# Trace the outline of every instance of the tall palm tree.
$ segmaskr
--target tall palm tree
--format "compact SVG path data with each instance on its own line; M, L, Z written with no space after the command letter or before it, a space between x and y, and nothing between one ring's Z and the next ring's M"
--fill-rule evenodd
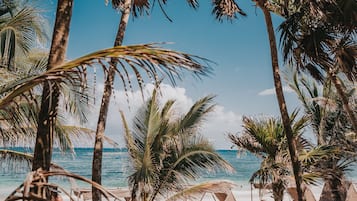
M175 101L171 100L166 102L161 108L158 103L156 90L154 90L152 96L138 113L134 120L132 130L129 128L123 115L122 115L125 131L125 139L133 168L133 172L129 177L129 183L132 193L132 200L147 200L154 201L159 196L163 197L169 193L181 191L189 181L197 178L203 173L208 171L221 170L231 171L234 169L229 164L216 153L212 145L204 138L197 133L199 128L207 114L212 111L214 106L211 103L213 97L205 97L195 103L186 114L181 117L173 117L172 112Z
M103 138L105 130L106 123L108 110L112 93L116 71L115 71L114 67L110 67L104 85L104 90L101 103L97 126L93 157L92 170L92 180L100 184L101 184L102 158L103 142ZM121 11L121 17L117 33L114 44L114 46L118 46L122 45L123 40L125 33L126 28L131 12L135 18L136 17L145 13L149 10L150 6L150 1L148 0L141 1L127 0L111 0L113 8ZM101 200L100 191L92 187L93 195L93 200ZM119 75L123 82L125 88L125 80L129 77L128 72L124 69L122 73L120 71ZM135 72L135 73L139 85L141 89L142 82L142 78L139 72ZM116 66L119 62L115 59L111 59L111 66ZM156 77L156 72L152 69L153 76ZM161 3L166 3L166 1L159 2L161 8ZM127 84L131 87L130 80ZM194 5L191 1L187 1L192 5ZM107 4L109 0L106 0ZM162 8L162 11L166 14Z
M287 138L290 156L296 183L299 201L303 201L303 192L301 187L302 179L302 175L300 165L298 158L297 151L296 142L294 138L290 123L289 114L287 109L283 91L282 82L280 76L279 69L278 54L277 50L275 34L272 22L272 20L269 8L271 1L267 0L252 0L262 11L264 15L269 41L271 57L271 64L273 73L276 96L278 101L281 116L284 128L285 134ZM218 19L222 20L223 17L234 18L236 17L236 13L245 14L238 6L234 0L214 0L214 7L213 11Z
M57 116L57 108L59 100L59 86L54 82L45 82L43 86L43 90L41 98L41 108L39 114L39 118L38 122L33 164L32 168L34 171L40 168L48 171L50 167L52 154L53 141L53 137L55 130L55 124ZM47 69L50 70L56 66L61 64L64 62L65 58L68 41L70 21L72 12L73 0L58 0L55 23L54 28L49 56L47 65Z
M11 13L1 16L2 45L1 48L2 55L13 55L10 58L2 57L4 63L9 64L0 69L4 74L0 74L2 81L0 85L0 96L3 97L2 89L12 85L20 80L40 74L46 70L48 58L48 53L43 50L35 48L34 47L42 44L47 38L47 34L46 23L42 17L40 11L28 2L20 1L4 1L5 6L10 9ZM40 87L34 90L31 98L32 102L18 100L17 106L11 105L0 111L0 146L5 147L9 145L16 146L29 146L34 143L36 136L38 121L39 105L41 98L40 93L42 89ZM76 113L82 123L85 120L83 104L83 97L74 91L75 85L62 86L62 94L66 97L63 102L66 111L60 110L59 117L55 126L54 139L54 144L59 147L61 151L70 151L74 152L72 141L84 136L87 137L92 134L91 130L74 126L69 126L63 117L64 112ZM7 37L13 35L6 32L15 34L15 38ZM15 48L9 48L11 43Z
M275 118L253 119L255 118L243 117L243 130L241 136L230 134L229 137L232 142L241 150L248 151L262 158L261 168L254 173L249 181L252 183L257 180L264 185L271 182L274 199L276 201L282 201L287 180L290 171L289 164L289 160L287 157L287 141L284 132L284 128L280 119ZM301 138L302 131L306 125L307 119L304 117L295 121L297 113L295 111L291 118L294 122L293 127L294 138Z
M316 171L324 179L325 183L320 200L345 200L346 197L347 187L344 182L345 180L345 173L352 163L356 161L356 152L357 144L347 137L350 130L351 124L347 121L347 117L343 110L343 105L339 97L331 85L331 82L326 82L321 91L318 87L317 83L313 82L309 82L306 78L295 75L294 78L294 82L290 84L291 88L295 90L304 108L305 112L309 118L310 124L317 139L317 146L327 146L332 147L335 151L325 155L322 159L318 160L310 167L311 171ZM352 94L352 98L355 99L355 95Z
M105 129L107 117L108 110L113 89L114 82L114 78L116 73L115 67L118 63L117 59L112 58L110 62L110 67L105 80L104 86L104 90L101 102L96 132L95 139L93 155L92 170L92 181L96 182L101 185L102 164L103 146L103 140ZM117 33L114 43L114 47L122 45L123 40L131 9L132 0L126 0L122 1L112 1L113 8L119 9L122 5L121 14L121 18L119 23L119 27ZM92 197L94 201L101 200L101 192L93 186L92 189Z

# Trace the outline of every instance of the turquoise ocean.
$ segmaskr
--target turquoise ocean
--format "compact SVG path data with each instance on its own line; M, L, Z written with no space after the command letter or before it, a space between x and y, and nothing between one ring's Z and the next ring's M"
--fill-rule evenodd
M229 180L244 188L249 188L249 179L253 172L259 168L260 164L260 159L249 153L243 153L237 154L237 150L217 150L218 153L235 168L236 172L229 174L222 172L202 174L204 176L195 182L199 182L211 180ZM119 149L105 148L103 154L102 184L107 187L123 187L127 186L127 178L131 173L132 169L129 162L128 153L124 150ZM71 154L64 154L58 151L53 152L53 162L61 166L67 170L85 177L91 179L92 153L93 149L89 148L75 148L75 155ZM4 161L0 161L0 197L5 197L21 184L26 177L28 169L24 167L24 164L19 164L12 166ZM58 178L50 181L54 183L61 184L67 188L69 188L71 184L67 180ZM348 178L357 181L357 168L352 168L350 172L347 173ZM78 182L76 185L86 187L85 183ZM20 148L16 148L17 151L26 151L26 149Z

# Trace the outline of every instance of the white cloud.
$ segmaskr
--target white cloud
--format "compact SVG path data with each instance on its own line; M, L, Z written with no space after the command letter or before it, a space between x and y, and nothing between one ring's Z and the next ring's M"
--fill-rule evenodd
M212 112L203 126L202 133L205 136L214 144L217 149L227 149L232 146L232 143L228 140L227 136L227 132L236 133L241 130L241 126L242 116L231 111L227 111L223 106L217 105L215 108L214 112Z
M275 89L276 88L268 88L270 89L266 89L258 93L258 95L263 96L274 95L276 94ZM291 93L294 92L293 89L292 89L288 86L283 86L283 91L287 93Z
M120 90L114 90L114 97L111 102L108 114L106 129L106 135L115 141L118 142L120 147L124 147L124 143L122 123L120 116L119 111L123 111L128 122L131 123L133 117L144 102L140 90L130 92L126 95L124 91ZM203 125L202 124L201 134L208 138L215 146L217 148L228 148L232 145L229 141L226 135L227 132L231 132L235 133L241 129L241 116L218 105L212 113L207 118ZM179 87L173 87L169 85L163 84L161 86L160 101L163 102L172 99L176 100L174 107L175 107L175 111L180 111L180 113L187 112L194 102L186 93L186 89ZM100 99L101 93L99 92L95 95L97 96L96 105L88 116L89 121L87 125L90 129L95 129L96 127L99 110ZM154 87L152 84L146 84L143 90L144 99L146 100L151 94ZM102 91L104 85L98 85L97 89ZM91 144L86 146L93 146Z

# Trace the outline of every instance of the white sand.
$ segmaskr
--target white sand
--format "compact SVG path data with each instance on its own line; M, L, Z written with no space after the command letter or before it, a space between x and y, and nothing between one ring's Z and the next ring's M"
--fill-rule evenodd
M244 186L242 187L238 187L232 190L233 194L237 201L259 201L263 200L266 201L273 201L272 194L266 191L265 191L263 196L260 199L259 194L259 190L254 188L251 192L249 186ZM321 195L322 186L312 186L310 187L317 201L318 199L319 201L320 193ZM211 194L207 194L203 197L203 201L214 201ZM292 201L292 200L288 194L284 194L284 201ZM0 200L5 200L6 197L3 197L4 193L2 189L0 189ZM69 201L70 199L66 196L63 193L62 196L64 201Z

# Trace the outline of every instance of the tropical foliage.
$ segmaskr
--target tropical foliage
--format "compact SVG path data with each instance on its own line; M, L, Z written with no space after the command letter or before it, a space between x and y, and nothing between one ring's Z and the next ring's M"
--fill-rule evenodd
M6 1L6 6L9 7L10 11L1 16L1 31L6 32L14 32L15 38L6 38L7 34L2 34L3 46L0 47L0 51L9 51L13 53L4 53L4 55L12 55L11 58L2 57L4 63L8 63L7 67L0 68L2 73L1 77L3 81L0 85L0 98L7 95L7 89L11 88L21 80L25 80L38 75L44 72L46 68L48 57L47 53L43 50L36 48L39 46L43 46L47 38L46 22L41 16L41 12L28 2L20 1ZM41 87L37 87L28 95L32 95L26 100L16 99L16 106L12 105L2 109L0 112L0 142L1 146L15 145L18 146L28 146L34 143L37 129L39 109L41 96L39 95L42 89ZM82 97L74 91L75 86L62 83L64 89L61 95L64 97L63 106L59 113L60 115L55 128L55 139L54 143L62 150L73 150L72 140L76 139L82 134L91 134L90 130L84 128L69 126L63 117L65 113L77 114L82 123L85 121L84 113L86 113L84 106ZM14 45L14 50L10 48L9 44ZM22 47L21 51L17 50Z
M305 166L305 170L315 174L324 179L325 183L323 191L321 196L321 200L344 200L346 197L347 185L345 185L345 179L346 173L357 158L356 151L357 145L352 136L356 134L352 131L352 126L348 121L348 117L344 111L342 102L331 82L326 82L322 86L304 77L295 74L294 79L290 86L295 90L304 108L306 114L309 118L309 123L315 135L317 144L316 143L315 153L312 151L308 154L303 153L301 156ZM356 97L354 90L349 90L348 96L355 101ZM325 149L325 152L317 152L316 149ZM352 107L356 108L355 103ZM349 82L345 81L346 85Z
M4 68L8 70L13 71L24 68L21 67L26 63L26 57L34 48L40 44L43 45L46 43L48 38L46 26L46 21L42 17L39 10L29 3L24 3L24 1L5 1L1 6L8 9L0 15L0 50L1 48L0 57L0 68Z
M298 11L289 16L284 23L279 26L282 32L281 39L283 55L286 62L295 66L299 71L303 70L308 72L317 80L322 82L329 78L335 86L336 90L340 97L355 132L357 132L357 120L355 111L350 106L350 101L346 95L347 91L339 79L342 74L352 82L356 82L357 68L357 48L356 37L357 3L353 0L345 1L323 1L313 6L309 3L302 3Z
M219 170L233 171L233 168L216 153L212 145L203 137L198 132L201 125L207 114L213 110L214 105L211 104L213 97L209 96L203 98L195 103L185 115L178 117L173 116L172 112L175 101L167 101L161 108L158 102L157 92L154 90L152 96L138 113L134 119L132 131L129 127L123 115L122 116L124 124L125 132L126 145L131 158L133 168L133 172L129 177L129 184L132 191L132 198L138 200L155 200L158 196L165 197L171 192L176 192L184 189L188 182L196 179L205 172Z
M268 33L274 82L281 118L256 119L245 117L242 136L230 135L230 139L241 149L247 150L262 158L261 168L252 175L250 182L271 183L275 200L282 200L288 175L294 174L299 201L304 200L301 182L313 183L317 177L323 178L325 185L320 199L342 201L346 198L345 173L356 160L356 133L357 129L355 84L356 80L357 47L356 38L357 2L352 0L300 1L277 0L252 0L263 13ZM101 173L95 161L100 157L107 113L115 76L119 77L125 91L132 90L135 84L142 90L145 80L149 80L159 87L162 78L167 77L175 84L175 79L180 78L181 72L187 70L199 76L206 75L210 71L207 60L184 53L163 49L156 44L121 46L130 13L135 17L149 13L154 1L144 0L110 0L113 7L122 13L118 31L113 48L98 51L68 62L65 60L73 0L59 0L54 33L49 55L36 47L45 45L48 38L40 12L24 0L0 2L0 75L3 81L0 86L0 145L11 145L24 140L26 144L33 143L36 135L34 158L31 159L34 165L33 180L25 182L18 190L28 189L27 183L38 187L30 189L31 193L49 185L45 177L61 175L87 180L67 172L49 172L38 169L49 170L53 143L64 149L72 146L70 133L91 133L88 129L63 126L60 108L76 114L85 122L85 104L89 102L87 78L87 68L99 66L107 73L102 107L99 117L93 164L93 180L100 182ZM233 170L214 150L208 141L198 134L199 128L206 115L213 109L212 97L206 97L196 102L185 115L177 117L172 114L175 101L169 101L160 106L156 90L136 117L131 131L123 115L126 144L131 158L134 171L129 180L133 199L152 201L160 197L166 197L173 192L182 193L204 191L206 183L195 189L185 189L188 181L195 179L204 172L222 169ZM286 64L297 68L299 74L306 70L317 82L296 75L292 80L291 88L295 90L304 108L305 115L298 120L296 111L289 115L282 88L276 39L271 12L286 18L280 26L283 57ZM220 22L224 19L232 20L246 14L234 0L214 0L212 13ZM1 159L29 160L31 156L0 149ZM307 121L316 137L316 144L301 137ZM107 193L97 183L88 181L93 186L94 200L101 200L101 195L94 190L98 188L107 197ZM23 190L25 198L44 200L46 195L35 195ZM171 21L164 8L168 1L158 0L158 4L167 18ZM199 1L189 0L187 4L196 9L199 5ZM10 200L20 199L15 190Z
M250 180L251 184L257 181L263 186L271 185L275 201L282 201L283 199L284 191L288 181L288 177L291 173L291 169L289 163L287 144L286 138L281 120L276 118L270 117L256 119L247 117L243 117L243 130L241 136L230 134L229 136L230 140L237 146L239 151L248 151L263 159L261 163L261 168L254 173L253 174ZM293 123L292 126L295 139L299 141L303 140L302 136L301 136L307 122L307 118L303 117L297 120L297 112L294 112L291 118Z

